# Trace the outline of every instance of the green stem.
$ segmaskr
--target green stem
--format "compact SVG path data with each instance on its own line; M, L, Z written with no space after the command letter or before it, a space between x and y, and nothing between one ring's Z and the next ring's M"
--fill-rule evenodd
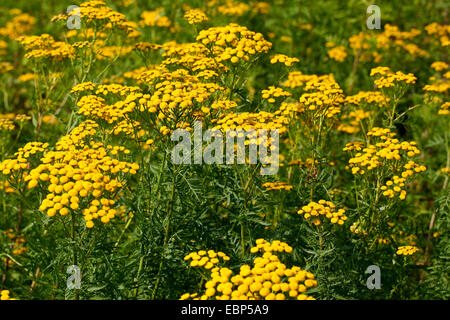
M450 131L446 131L448 132L445 134L445 142L447 154L446 168L449 169L450 169L450 148L448 138L448 133ZM444 183L443 184L443 188L441 189L445 190L447 187L449 179L449 175L448 173L445 177Z
M394 99L392 110L392 112L389 123L389 127L392 127L394 121L395 113L396 108L398 103L398 99L394 96L394 97L393 101Z
M241 231L240 229L241 243L241 250L242 256L244 259L245 255L245 249L244 232L244 226L243 222L240 223L240 227Z
M161 254L161 258L158 270L156 283L152 294L152 300L154 300L156 296L157 291L159 287L161 277L160 277L162 270L164 262L164 256L167 248L172 217L173 209L173 205L175 193L175 174L174 176L173 174L171 195L168 204L168 208L167 217L168 221L165 228L165 232L164 236L163 247Z
M140 260L139 261L139 265L137 274L134 280L136 282L138 282L139 277L143 267L143 264L144 256L141 256ZM134 291L135 298L137 298L139 286L138 283L135 289L135 293Z
M130 217L127 222L119 237L114 245L114 248L116 248L120 242L124 234L128 228L134 216L134 215Z

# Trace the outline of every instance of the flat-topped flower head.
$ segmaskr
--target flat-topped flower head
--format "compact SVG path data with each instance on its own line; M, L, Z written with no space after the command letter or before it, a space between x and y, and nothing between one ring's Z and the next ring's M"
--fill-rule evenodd
M396 253L397 255L401 255L406 256L412 255L420 250L415 246L402 246L400 247L399 247Z
M184 19L188 21L189 24L197 24L209 20L208 16L202 11L199 9L194 9L187 11L184 15Z
M8 290L1 290L0 293L0 300L17 300L15 299L10 297L10 291Z
M308 220L311 219L312 223L317 226L323 223L328 219L332 224L337 224L342 225L347 219L344 209L337 209L333 202L324 200L320 200L316 202L313 201L306 205L301 208L298 212L299 215L303 215L304 218Z
M375 138L375 142L366 144L359 142L347 144L343 151L352 151L354 155L349 161L348 169L351 169L352 174L360 176L369 174L372 172L376 172L377 168L382 168L388 166L392 175L381 188L385 197L394 198L395 194L402 200L406 198L405 184L408 178L418 173L426 171L426 167L415 162L409 159L418 155L422 152L417 148L415 141L401 141L395 137L396 134L387 128L375 127L367 133L367 136Z
M328 50L328 56L332 59L339 62L343 62L347 56L346 48L343 46L339 46Z
M300 60L294 57L290 57L286 55L282 54L277 54L275 55L270 57L270 63L273 64L277 63L281 63L288 67L292 66L295 63L300 61Z
M276 190L284 190L288 191L292 189L293 187L293 186L288 184L285 182L267 182L262 185L267 191Z
M394 73L390 68L386 67L378 67L372 69L370 75L373 76L378 76L374 82L377 88L381 89L386 88L393 87L400 83L401 84L414 84L417 79L412 73L405 74L400 71Z
M440 115L449 115L450 113L450 102L447 102L441 105L439 110L438 113Z
M202 267L209 266L206 269L210 271L208 279L200 293L186 293L181 296L179 300L206 300L210 299L223 300L283 300L287 299L308 300L313 300L314 298L306 294L308 290L317 286L317 280L315 280L315 275L297 266L289 267L282 263L277 254L286 253L292 253L293 249L286 243L276 240L270 242L263 239L256 239L256 245L250 249L251 253L260 255L253 259L253 265L244 264L240 265L239 272L234 273L230 268L216 266L210 262L214 259L218 260L214 251L201 251L192 253L186 256L185 260L192 260L190 265L198 266L201 260Z
M196 39L200 43L206 46L210 47L216 58L219 62L228 61L232 63L236 63L241 60L248 61L255 55L268 52L272 45L270 42L266 41L261 33L256 33L249 30L245 27L233 23L223 27L215 27L200 31L200 32Z
M122 161L115 158L119 153L130 154L129 150L121 146L104 145L91 139L99 125L89 119L76 127L67 135L61 138L56 145L56 150L46 152L41 159L41 164L31 171L25 179L28 183L28 188L34 188L39 185L46 188L48 192L46 196L42 201L39 209L51 217L57 214L65 216L72 212L82 212L87 228L92 228L96 219L106 224L117 215L117 210L114 206L116 202L112 197L124 186L123 174L135 174L139 168L139 164Z

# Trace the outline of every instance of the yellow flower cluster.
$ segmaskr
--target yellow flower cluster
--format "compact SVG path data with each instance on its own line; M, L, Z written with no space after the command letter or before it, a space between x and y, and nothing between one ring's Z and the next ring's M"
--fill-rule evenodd
M277 100L275 98L292 96L291 95L289 92L285 91L281 88L276 87L274 86L270 86L268 89L262 90L262 97L263 99L267 99L269 103L273 103Z
M0 62L0 74L6 73L14 69L13 65L11 63L7 62Z
M41 48L47 46L52 43L54 42L54 40L52 36L48 34L42 34L39 36L34 36L36 35L28 36L23 36L18 38L17 40L24 46L25 50L30 50L36 48Z
M15 126L14 127L14 122L8 119L6 119L0 118L0 132L3 131L10 131L14 130Z
M113 84L99 85L98 84L95 94L101 94L105 96L109 94L113 94L121 96L127 96L131 94L132 93L136 93L141 91L140 87L134 86L125 86L120 84L112 83Z
M417 79L412 73L407 74L401 73L403 72L398 71L394 73L387 67L378 67L373 69L372 68L370 75L372 76L376 75L380 75L374 82L379 89L393 87L398 83L414 84Z
M330 58L335 60L339 62L343 62L347 56L348 55L344 46L339 46L328 50L328 55Z
M377 91L359 91L357 94L345 97L345 101L351 104L358 105L358 106L362 104L363 103L371 104L375 104L381 107L386 105L386 104L390 99L382 94L381 92Z
M391 180L387 180L384 185L379 188L383 191L383 195L392 198L395 196L395 192L399 193L399 198L403 201L406 197L406 191L402 189L405 185L406 179L411 176L415 173L418 173L426 171L426 166L421 166L417 164L413 161L409 161L403 166L406 170L401 173L401 177L394 175Z
M385 76L393 72L391 70L389 67L377 66L379 67L372 68L370 74L371 77L376 75Z
M379 139L377 143L373 144L368 143L364 149L362 143L350 143L345 146L344 151L358 151L349 161L349 165L347 168L352 170L352 174L366 175L366 170L371 171L379 167L387 166L393 175L393 180L386 181L386 186L382 186L383 195L393 198L397 191L399 194L399 198L403 200L406 196L406 191L402 189L405 185L406 179L416 173L422 172L426 170L426 166L421 166L410 160L405 163L405 157L413 157L421 153L413 140L411 143L406 141L402 142L395 138L395 133L391 132L390 129L386 129L375 127L366 135Z
M111 105L106 105L104 98L94 95L88 95L84 96L76 103L79 108L78 113L93 119L102 119L111 124L116 121L123 119L127 113L129 113L134 110L140 100L143 104L150 98L150 94L143 94L136 91L141 90L137 87L122 86L117 84L111 84L109 85L100 85L95 93L105 95L112 93L121 96L125 95L125 99L117 101L117 102Z
M112 118L114 116L109 108L105 105L105 101L103 98L92 95L88 95L83 97L78 101L77 105L79 108L78 113L83 115L88 116L94 119L98 118L102 118L110 123L114 122Z
M358 173L363 174L366 172L360 168L366 167L370 170L383 165L382 158L389 160L393 159L397 160L401 159L400 151L404 150L412 153L408 156L413 156L421 152L416 148L414 143L405 143L399 144L398 139L393 139L395 133L391 132L390 129L384 129L376 127L368 132L368 136L380 137L383 142L375 144L377 145L368 144L367 147L362 150L365 153L358 153L348 161L354 174ZM344 152L360 145L351 145L347 144Z
M280 136L287 132L287 125L289 122L289 118L283 116L279 116L273 113L262 111L257 113L252 113L248 112L238 113L231 112L226 114L220 114L218 119L212 119L212 123L218 124L211 129L215 130L219 130L224 134L229 135L233 138L236 136L245 138L245 146L251 145L266 146L274 153L276 146L271 143L272 139L270 131L272 130L277 131ZM269 161L267 158L263 161Z
M361 32L349 38L350 46L354 51L358 53L361 61L373 61L378 64L382 59L383 50L389 52L388 50L392 48L397 51L404 50L412 56L428 56L429 54L424 50L422 50L416 43L410 42L422 32L416 29L412 29L408 31L401 31L397 26L393 26L387 23L384 27L384 31L380 33L367 33Z
M211 108L215 110L219 110L223 111L235 108L237 107L237 103L234 101L225 99L221 99L212 103Z
M343 151L361 151L363 148L364 147L364 143L362 142L349 142L351 143L347 143L345 147L344 146Z
M29 164L28 160L33 154L44 152L48 146L48 143L34 142L29 142L23 147L18 149L18 151L14 154L15 158L11 159L7 159L0 163L0 172L4 175L13 175L15 172L22 171L29 168L30 162Z
M165 121L166 126L169 125L173 127L173 123L171 124L168 122L170 121L180 125L180 121L184 120L192 111L201 109L200 104L208 102L212 94L217 91L224 89L215 83L194 82L184 81L167 81L169 80L156 84L155 88L156 90L149 99L143 98L139 100L141 107L141 111L145 110L151 113L157 113L159 119Z
M106 224L118 214L117 210L110 207L115 204L115 200L105 198L101 198L100 200L95 199L91 201L89 205L83 211L84 218L86 222L86 228L93 228L94 224L93 220L100 218L101 222ZM71 202L71 208L77 206L77 202ZM59 214L63 215L61 212L64 208L60 210ZM49 201L56 201L54 198Z
M293 187L293 186L288 184L285 182L267 182L262 185L267 191L276 190L284 190L288 191L292 189Z
M371 52L366 50L370 49L371 35L368 34L364 32L359 32L359 33L352 35L349 39L349 45L354 51L355 52L360 52L361 54L361 59L364 61L370 61L370 59L374 53L376 54L375 58L375 62L378 63L381 59L381 55L378 54L378 52Z
M46 115L42 117L42 122L48 124L52 125L53 124L54 124L58 122L57 118L53 115L49 114L51 115Z
M304 74L300 71L293 71L288 74L288 78L284 83L283 81L282 86L291 88L292 89L303 86L308 82L316 79L319 77L316 75L308 75Z
M440 115L449 115L450 113L450 102L445 102L445 103L441 105L439 110L438 113Z
M304 89L306 92L300 97L299 102L305 106L307 110L312 111L315 117L325 116L330 118L341 112L339 105L344 102L344 96L342 90L332 75L325 75L311 80L307 82Z
M423 89L425 91L437 93L446 93L450 88L450 82L446 79L435 79L437 80L433 82L435 83L425 85Z
M38 76L36 74L32 73L27 73L22 75L21 75L16 79L20 82L25 82L38 79Z
M17 39L25 48L28 51L25 55L26 58L36 58L34 59L47 58L61 60L66 58L73 59L75 58L75 48L71 45L65 42L57 41L54 40L53 37L47 34L43 34L40 36L22 36Z
M188 11L187 11L184 16L184 19L187 20L189 24L195 24L200 23L206 21L210 20L209 19L205 13L199 9L193 9Z
M53 216L57 213L63 216L69 214L70 210L77 211L84 207L83 213L87 228L92 228L94 224L92 220L99 218L104 223L108 223L118 212L110 207L116 202L101 196L108 193L112 195L120 189L124 183L113 177L121 173L135 174L139 168L137 164L116 160L107 154L116 155L120 153L130 154L128 150L123 147L103 146L103 144L87 140L96 133L97 124L89 120L82 123L71 131L67 136L62 137L56 146L56 151L48 151L41 160L41 164L36 168L32 170L25 180L29 182L27 187L32 188L38 185L39 181L48 184L47 188L49 192L41 204L39 210L47 212L47 216Z
M253 266L243 265L240 267L239 274L234 275L231 269L224 267L215 267L211 269L210 280L205 283L204 293L200 297L197 293L191 294L187 293L181 296L180 300L185 300L189 299L200 300L214 299L219 300L283 300L288 299L309 300L313 300L314 298L305 294L308 289L318 286L314 274L295 266L289 268L279 260L279 257L273 253L280 252L292 253L292 247L283 242L276 240L271 243L263 239L256 239L256 247L250 248L252 253L262 253L262 256L256 257L253 261Z
M225 4L217 7L217 11L221 13L222 14L232 16L241 16L250 10L250 6L245 3L241 2L235 2L231 0L227 0Z
M142 130L140 122L127 119L125 119L115 124L113 128L109 132L112 134L117 135L121 133L125 134L126 135L131 139L140 138L144 135L145 135L146 131Z
M347 217L344 209L340 209L336 210L336 207L333 202L324 200L323 199L316 202L312 201L308 204L302 207L298 212L299 215L303 215L304 219L313 219L312 222L317 226L324 222L320 220L325 218L324 217L330 220L331 223L336 224L343 225Z
M303 105L298 102L291 103L283 102L280 107L274 114L276 115L280 115L286 117L294 118L298 116L298 113L302 113L306 110L305 109L304 105Z
M286 55L282 54L277 54L275 55L270 57L270 63L273 64L278 63L278 62L283 64L287 66L288 67L292 66L293 63L299 62L299 59L298 59L294 57L290 57Z
M446 63L442 61L436 61L431 64L431 68L439 72L440 71L445 70L449 68L449 65Z
M73 15L79 16L85 24L94 24L100 35L101 30L110 29L114 27L120 28L128 33L128 37L135 37L140 35L136 28L137 28L137 24L127 20L124 14L117 12L106 6L105 2L101 0L92 0L81 3L78 10L73 10L66 15L62 14L56 16L52 18L52 21L66 20Z
M350 44L350 48L354 49L355 52L359 51L363 49L367 50L370 46L368 42L368 41L371 37L368 34L361 31L361 32L358 33L351 36L348 40Z
M216 121L217 125L213 129L221 130L222 132L226 132L228 130L253 130L257 131L261 129L262 130L278 130L280 135L287 131L286 124L289 124L289 119L285 117L281 116L276 116L275 114L263 111L256 113L245 112L241 113L230 113L222 115L221 118Z
M135 46L127 46L123 45L125 46L99 46L96 50L97 56L96 54L97 59L102 60L111 60L117 57L118 56L125 56L132 51L133 51L134 47Z
M440 42L441 47L446 47L450 45L450 36L449 38L450 33L450 29L448 25L442 25L435 22L434 22L424 27L428 35L434 35L438 37Z
M252 247L250 250L251 253L264 252L282 252L291 253L294 249L287 244L287 243L279 241L280 240L275 240L272 242L268 242L267 240L261 239L257 239L255 243L256 243L256 246Z
M5 27L0 28L0 35L7 37L13 40L23 35L27 34L31 32L36 21L35 17L34 17L27 13L19 13L10 21L6 23Z
M162 27L169 27L172 25L168 17L164 15L164 8L158 8L152 11L144 11L141 15L141 19L140 24L141 26Z
M194 81L196 81L201 78L208 79L212 77L217 77L219 73L228 70L225 66L214 57L204 45L197 43L178 44L170 42L163 45L164 50L163 57L165 57L161 64L163 67L153 72L158 71L163 74L162 78L170 78L178 75L188 76L190 73L186 70L191 70L190 75ZM170 67L172 65L178 69L174 72L170 73L164 67Z
M270 11L270 4L266 2L254 2L253 5L253 9L252 7L253 12L260 14L268 14Z
M219 257L224 261L228 261L231 259L227 255L222 252L216 252L213 250L204 251L206 250L199 250L201 251L191 253L185 256L184 259L186 261L193 260L189 263L191 267L202 267L208 270L212 269L216 265L220 262Z
M396 253L398 255L403 255L405 256L412 255L418 251L420 249L414 246L402 246L400 247L399 247Z
M96 86L94 83L89 81L90 82L85 82L77 84L78 85L73 86L70 92L72 93L88 91L92 91L95 90Z
M236 63L240 60L249 61L251 56L260 53L264 53L268 52L272 45L270 42L266 41L261 33L256 33L249 30L245 27L233 23L223 27L214 27L206 30L202 30L197 37L196 40L206 46L210 46L216 57L219 62L230 60L232 63Z
M424 50L422 50L418 45L411 43L404 44L403 41L397 41L396 44L401 47L409 53L410 55L415 56L421 56L421 57L425 56L425 57L429 56L428 52Z
M398 26L390 25L391 24L386 24L385 26L385 30L383 31L384 35L388 38L394 38L404 40L412 39L421 34L421 31L417 29L412 28L410 31L401 31Z
M10 298L10 291L8 290L2 290L0 293L0 300L15 300L17 299Z
M14 119L17 122L21 123L25 121L33 119L32 118L32 117L25 114L15 114Z

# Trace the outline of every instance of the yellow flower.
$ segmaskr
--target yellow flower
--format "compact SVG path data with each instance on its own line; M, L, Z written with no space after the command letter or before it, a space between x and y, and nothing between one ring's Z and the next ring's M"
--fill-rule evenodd
M402 246L400 247L399 247L396 253L398 255L403 255L405 256L412 255L418 251L420 249L414 246Z
M10 298L10 291L8 290L1 290L0 293L0 300L15 300L17 299Z
M267 182L262 185L267 191L274 190L286 190L288 191L292 189L294 187L284 182Z
M239 274L234 275L231 269L217 267L210 269L210 279L205 283L204 290L204 294L200 296L200 299L246 299L250 299L283 300L287 298L296 298L300 292L304 293L310 288L318 286L314 275L296 266L288 268L281 262L275 252L292 252L292 248L284 242L276 240L271 243L263 239L257 239L255 247L251 248L251 253L256 253L260 252L260 256L254 258L252 266L248 265L241 265ZM206 251L202 250L188 254L184 259L187 261L193 259L189 264L193 267L197 267L196 258L202 256L204 260L216 252L208 250L208 256L206 256ZM181 300L192 299L199 299L199 294L193 294L185 293L180 298ZM223 253L219 252L216 255L226 257ZM308 295L303 295L302 298L307 299Z
M328 55L330 58L335 60L339 62L343 62L347 56L346 50L344 46L339 46L328 50Z
M285 64L288 67L292 66L293 63L299 62L299 59L293 57L293 58L283 54L277 54L275 55L270 57L270 63L273 64L277 63L277 62Z
M319 200L317 203L313 201L306 205L301 208L298 212L298 214L303 215L305 219L313 218L313 223L317 226L321 224L322 220L329 219L332 224L337 224L341 225L347 220L347 216L345 216L345 210L343 209L336 210L335 204L330 201L323 200Z
M184 16L184 19L188 21L189 24L195 24L200 23L206 21L210 20L209 19L206 14L202 11L198 9L194 9L187 11Z

